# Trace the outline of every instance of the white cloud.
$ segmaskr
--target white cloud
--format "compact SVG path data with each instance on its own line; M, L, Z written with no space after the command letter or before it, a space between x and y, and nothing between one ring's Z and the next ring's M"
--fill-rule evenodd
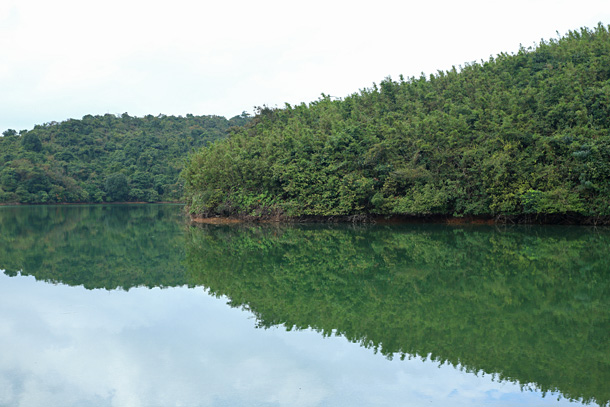
M30 128L35 124L85 115L128 112L134 115L157 114L217 114L231 116L264 104L271 106L313 101L322 93L345 96L391 75L417 76L422 72L431 73L502 52L516 51L520 43L526 46L570 29L610 22L610 13L605 0L560 1L550 0L518 0L510 3L475 0L459 2L444 0L432 3L382 0L375 2L314 0L309 2L247 1L200 2L191 0L168 2L133 0L110 0L103 3L74 0L3 0L0 9L0 128Z

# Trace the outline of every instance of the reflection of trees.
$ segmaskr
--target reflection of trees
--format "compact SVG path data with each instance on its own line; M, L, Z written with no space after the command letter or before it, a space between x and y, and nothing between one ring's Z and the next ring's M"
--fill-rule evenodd
M338 334L390 357L414 355L496 375L499 379L533 383L544 391L560 391L566 397L607 405L610 399L607 385L610 381L610 270L607 249L610 245L610 231L578 228L538 227L495 229L488 227L451 227L427 225L353 227L320 225L273 227L207 226L189 229L186 244L186 271L183 265L185 239L180 207L150 205L146 206L0 207L0 268L11 276L20 272L46 281L108 289L144 286L206 285L216 295L228 295L233 306L246 306L257 315L260 326L284 325L289 329L314 328L324 335Z
M173 286L186 284L182 263L183 255L183 230L178 220L182 215L179 206L144 205L140 206L72 206L0 207L0 268L10 275L22 274L35 276L39 280L83 286L87 288L126 289L137 285L154 286Z
M359 228L317 226L301 227L231 227L209 226L191 229L187 249L187 265L192 283L206 285L215 295L228 295L233 306L245 306L256 314L262 327L283 324L289 329L312 327L327 336L336 333L391 357L395 355L416 355L495 375L500 379L534 384L543 391L559 391L566 397L605 405L610 401L610 338L609 259L610 233L578 228L520 228L495 230L491 228L451 228L440 226L367 227Z

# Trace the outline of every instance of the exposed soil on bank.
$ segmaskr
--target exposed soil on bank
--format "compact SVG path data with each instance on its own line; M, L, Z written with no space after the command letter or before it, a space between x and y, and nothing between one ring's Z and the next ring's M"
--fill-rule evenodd
M458 217L447 215L427 215L419 216L397 215L386 216L380 215L322 216L307 216L295 217L279 216L261 217L247 216L207 217L191 215L191 222L201 224L215 224L219 225L243 223L365 223L388 224L423 223L436 223L452 225L484 225L507 224L531 224L582 225L597 226L610 225L610 216L591 217L574 214L549 215L475 216Z
M230 218L212 217L208 218L196 217L191 217L191 221L194 223L209 224L228 224L243 223L247 222L246 220L234 218Z

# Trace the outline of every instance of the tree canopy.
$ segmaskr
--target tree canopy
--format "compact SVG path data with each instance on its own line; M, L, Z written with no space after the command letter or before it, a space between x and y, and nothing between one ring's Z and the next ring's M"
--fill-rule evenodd
M192 156L184 172L186 199L192 215L255 217L286 216L391 215L518 216L577 215L607 220L610 213L610 32L601 24L594 29L582 28L557 39L542 41L534 48L521 48L517 54L501 54L488 60L417 78L384 79L381 83L338 100L325 95L315 102L276 109L261 107L250 125L233 131L228 138L208 145Z
M12 129L5 131L0 139L0 203L59 203L63 202L158 201L179 201L182 195L182 182L178 176L189 153L213 140L224 137L229 127L246 124L251 119L245 114L229 119L217 116L194 116L189 114L185 117L159 116L132 117L125 113L120 116L109 114L98 116L88 115L79 120L72 119L59 123L53 122L35 126L32 130L18 132Z

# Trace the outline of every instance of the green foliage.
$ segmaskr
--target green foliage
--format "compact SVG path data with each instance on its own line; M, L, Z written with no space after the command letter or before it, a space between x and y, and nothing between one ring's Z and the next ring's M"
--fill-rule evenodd
M42 151L42 144L40 139L36 134L32 133L27 133L23 136L22 141L23 148L27 151L38 152Z
M17 135L17 132L13 129L9 129L5 131L2 134L3 137L12 137Z
M260 327L283 325L287 330L311 328L326 336L339 335L392 358L419 357L453 365L477 374L491 374L498 380L515 381L526 387L535 387L544 392L561 392L565 398L606 406L610 404L610 335L610 285L607 249L610 243L610 231L573 227L456 227L429 224L381 226L223 226L209 225L191 228L186 249L186 265L190 283L204 285L215 295L228 297L232 306L247 309L256 315Z
M155 202L160 201L178 201L182 195L182 182L178 176L189 153L211 141L224 137L229 128L247 123L250 119L245 113L229 120L216 116L197 116L177 117L160 115L137 118L124 114L119 117L108 114L102 116L88 115L79 120L72 119L59 123L54 122L36 126L33 130L18 132L8 129L0 139L0 203L49 203L72 202L135 201Z
M213 143L192 155L183 173L186 200L191 212L198 215L275 216L384 214L415 215L441 214L458 215L525 215L534 217L544 215L610 216L610 32L601 24L595 28L570 32L563 38L540 43L535 49L522 49L515 55L502 54L489 60L425 77L394 80L386 78L379 84L337 101L324 95L316 102L277 109L261 108L249 126L233 130L228 139ZM250 199L262 194L269 198L264 201Z
M120 173L109 175L109 177L106 180L106 193L108 197L111 201L127 201L130 193L127 178L124 174Z

